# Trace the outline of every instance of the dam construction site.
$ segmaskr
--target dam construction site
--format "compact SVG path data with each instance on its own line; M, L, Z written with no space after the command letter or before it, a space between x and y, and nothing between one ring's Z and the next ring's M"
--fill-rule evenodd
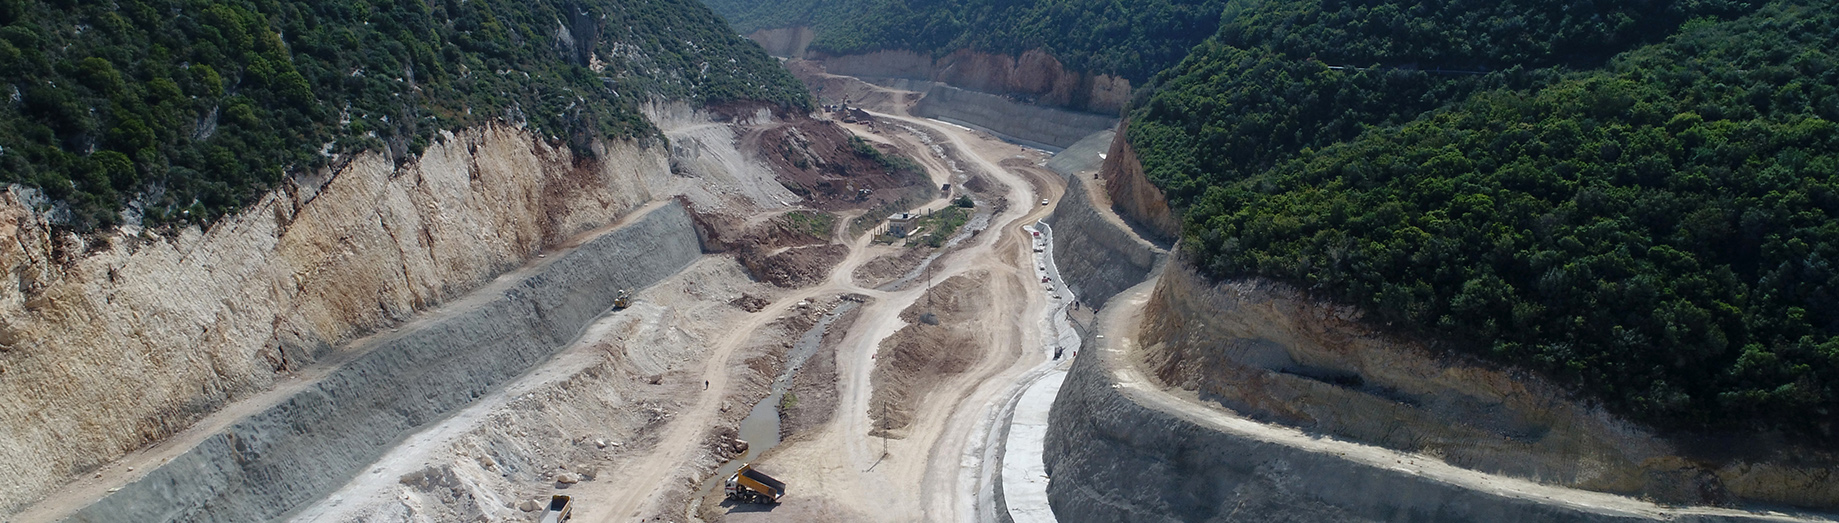
M328 142L313 162L252 188L244 204L211 219L183 217L155 224L153 196L131 201L132 221L79 229L63 196L13 182L0 192L0 522L1839 522L1839 451L1784 431L1684 430L1631 417L1559 378L1451 349L1454 343L1286 279L1225 277L1213 223L1142 148L1167 129L1133 132L1133 108L1179 83L1146 85L1122 73L1083 72L1042 49L839 52L810 27L722 28L677 42L626 32L665 23L567 4L537 45L583 75L476 70L455 59L421 79L584 83L430 111L404 135L362 131L366 116L350 105L325 115L366 140ZM728 55L699 55L686 66L663 58L683 47L729 54L768 72L690 86ZM1213 191L1247 205L1280 182ZM248 103L226 101L226 134L246 125ZM386 80L420 91L414 69ZM584 97L575 89L608 88L608 101ZM762 86L790 85L797 95L762 94Z

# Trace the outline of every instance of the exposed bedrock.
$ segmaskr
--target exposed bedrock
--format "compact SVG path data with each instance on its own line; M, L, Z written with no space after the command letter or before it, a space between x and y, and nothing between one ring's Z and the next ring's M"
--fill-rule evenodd
M1180 238L1181 220L1171 208L1164 194L1149 181L1135 152L1128 140L1128 121L1120 123L1100 170L1100 175L1105 181L1105 186L1115 211L1148 239L1161 245L1168 245Z
M929 55L903 50L889 50L862 54L834 56L812 53L794 57L821 62L829 73L866 78L893 78L939 82L964 89L1019 97L1034 103L1106 115L1118 115L1130 100L1132 87L1128 80L1110 75L1095 75L1069 70L1056 58L1042 50L1034 50L1015 56L978 52L965 49L935 59ZM768 34L765 30L756 34L755 39L769 50L797 48L794 30L774 30L779 32Z
M99 240L54 234L43 215L17 189L0 194L0 393L0 498L0 515L45 496L68 480L184 429L223 405L271 387L276 380L309 365L332 347L405 320L482 284L545 248L617 220L648 201L675 194L673 187L691 178L670 175L666 148L631 142L604 142L595 159L584 160L511 126L487 126L445 136L411 164L399 166L383 155L367 152L330 170L292 180L250 207L211 226L158 235L127 226Z
M620 289L644 287L681 270L702 254L689 214L673 202L548 262L493 284L451 313L408 324L400 331L363 341L365 354L269 409L244 419L144 477L77 513L74 522L133 522L156 521L241 522L271 519L331 491L374 461L412 429L463 406L538 363L573 340L589 322L606 312Z
M1105 219L1092 205L1085 183L1079 180L1069 180L1066 192L1052 215L1046 220L1058 233L1053 235L1055 261L1065 282L1079 301L1095 308L1103 306L1111 297L1145 279L1167 256L1165 252L1140 239L1118 223Z
M1113 127L1117 120L1109 117L1017 102L1001 96L934 83L911 111L914 115L947 121L989 130L1008 139L1032 146L1058 151L1073 145L1087 136Z
M1460 487L1389 468L1359 465L1329 453L1320 453L1221 431L1187 416L1139 402L1128 389L1114 386L1111 369L1120 364L1106 347L1106 340L1087 340L1096 344L1081 352L1068 375L1051 412L1044 456L1052 480L1048 494L1057 518L1062 523L1209 521L1284 521L1317 522L1641 521L1637 517L1579 510L1560 505ZM1743 521L1745 517L1683 515L1671 521Z
M1422 453L1463 468L1566 486L1687 504L1762 503L1832 509L1839 486L1831 476L1833 458L1758 437L1729 441L1714 455L1690 449L1675 437L1652 432L1574 398L1561 387L1530 373L1489 365L1395 335L1374 331L1357 308L1318 301L1291 287L1260 280L1213 282L1181 262L1163 276L1145 309L1142 331L1144 371L1165 385L1188 389L1246 416L1406 452Z

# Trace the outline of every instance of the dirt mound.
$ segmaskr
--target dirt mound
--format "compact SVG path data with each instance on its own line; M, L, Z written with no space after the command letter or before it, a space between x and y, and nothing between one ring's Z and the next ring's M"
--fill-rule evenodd
M833 244L829 245L792 248L770 256L742 253L741 261L755 277L780 287L799 288L819 283L828 277L830 270L847 256L849 247Z
M898 199L903 195L900 189L930 184L920 166L890 145L868 142L854 136L834 122L819 120L800 120L789 124L761 129L746 138L765 161L772 165L787 189L804 198L811 207L827 210L872 208Z
M984 351L977 320L989 310L991 301L990 272L979 271L954 277L933 288L930 300L923 297L901 314L901 319L910 324L882 342L872 377L874 393L870 400L870 417L876 421L871 435L898 439L906 437L903 429L913 422L913 409L922 403L926 394L947 378L967 371L980 360Z
M929 248L915 247L906 248L874 258L858 267L852 276L859 285L871 288L879 287L897 279L918 267L933 250Z

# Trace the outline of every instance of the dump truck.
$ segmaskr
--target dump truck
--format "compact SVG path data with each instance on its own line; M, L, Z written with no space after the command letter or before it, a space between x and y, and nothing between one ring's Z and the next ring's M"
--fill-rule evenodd
M553 495L540 521L542 523L562 523L568 521L572 515L572 501L570 496L564 495Z
M727 480L725 491L728 499L743 503L770 504L777 504L786 492L785 484L759 471L752 469L750 465L745 465Z
M621 310L630 307L630 299L629 292L622 288L618 293L613 304L614 310Z

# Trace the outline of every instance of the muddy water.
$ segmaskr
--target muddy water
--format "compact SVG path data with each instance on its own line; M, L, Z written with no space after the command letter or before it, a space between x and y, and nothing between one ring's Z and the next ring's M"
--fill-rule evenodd
M738 429L739 438L749 443L749 448L743 455L720 466L710 478L703 483L702 492L706 495L721 488L726 479L743 465L751 462L780 443L780 431L779 406L798 372L820 347L830 325L838 318L859 306L858 302L845 300L824 316L810 329L803 333L795 343L787 356L787 363L782 373L773 383L770 394L754 406L747 417L743 419Z

